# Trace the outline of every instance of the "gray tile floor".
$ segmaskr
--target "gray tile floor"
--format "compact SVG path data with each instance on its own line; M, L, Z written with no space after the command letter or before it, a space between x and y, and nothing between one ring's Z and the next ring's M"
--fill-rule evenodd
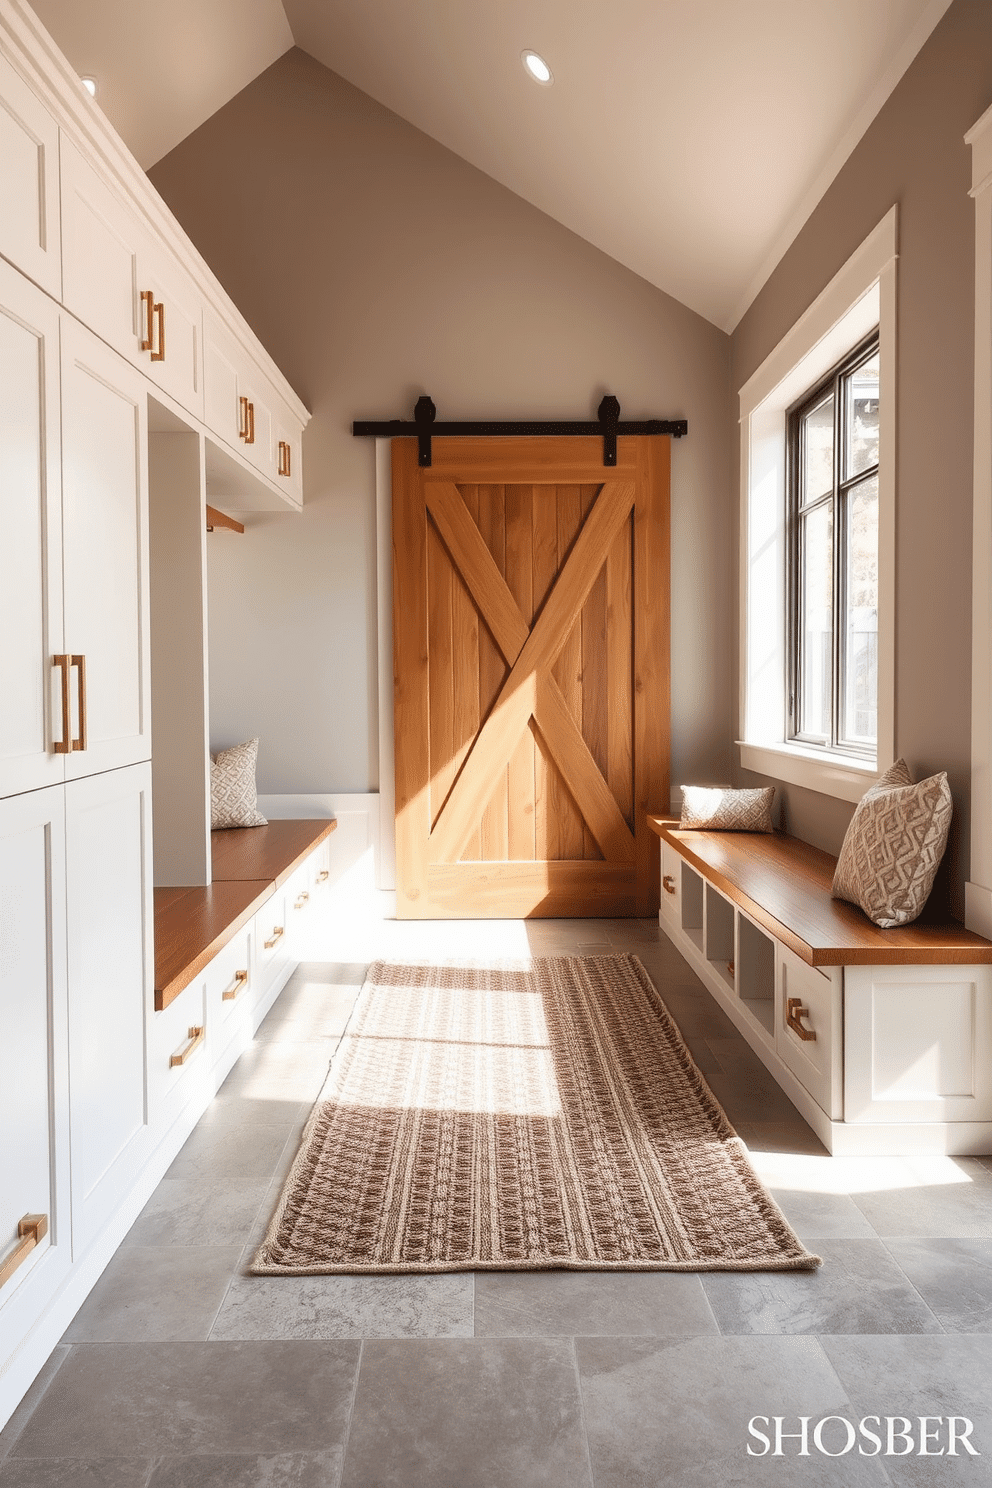
M651 1488L687 1485L992 1483L992 1159L831 1159L654 923L643 921L374 925L350 918L314 947L158 1188L0 1441L0 1488L514 1488ZM764 1179L805 1242L825 1259L817 1274L498 1273L413 1277L250 1278L246 1273L370 959L618 951L640 954ZM766 1452L747 1424L755 1417L782 1418L785 1433L834 1415L801 1459L799 1436L783 1438L781 1458ZM879 1452L864 1434L845 1456L846 1427L870 1415L882 1417ZM948 1455L947 1416L970 1418L976 1457L960 1444Z

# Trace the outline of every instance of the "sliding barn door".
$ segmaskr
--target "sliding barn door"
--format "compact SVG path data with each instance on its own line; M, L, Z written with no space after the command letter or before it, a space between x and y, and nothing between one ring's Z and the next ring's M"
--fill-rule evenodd
M667 811L669 802L669 441L668 437L620 437L616 468L605 469L600 438L434 438L431 468L418 469L416 438L392 441L397 909L399 918L653 915L658 909L658 839L645 828L645 813Z

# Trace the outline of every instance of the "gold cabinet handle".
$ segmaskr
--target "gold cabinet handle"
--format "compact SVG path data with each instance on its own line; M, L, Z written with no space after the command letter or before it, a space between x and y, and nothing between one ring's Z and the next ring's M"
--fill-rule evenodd
M675 877L671 875L665 875L663 878L663 886L665 891L671 895L675 895L677 891Z
M275 926L271 934L270 938L265 940L263 944L266 950L272 949L285 932L284 926Z
M294 909L299 910L305 907L309 900L310 896L308 891L301 891L294 903Z
M87 747L87 708L85 656L81 654L74 654L69 657L70 666L77 669L78 726L79 730L78 737L71 739L71 750L76 751L85 751Z
M329 869L323 869L318 873L316 880L317 883L324 883L329 877Z
M163 362L166 358L165 311L164 303L156 302L153 307L154 316L157 321L158 337L158 343L157 350L151 350L150 360L154 362Z
M57 754L68 754L72 748L70 715L71 717L70 679L71 657L67 654L53 655L52 666L60 669L61 677L62 738L53 740L53 751Z
M291 450L290 445L285 441L279 440L279 454L278 475L286 477L290 477L291 473Z
M0 1288L7 1282L31 1252L38 1245L48 1232L48 1215L27 1214L18 1223L17 1231L20 1242L15 1249L0 1266Z
M140 343L140 350L153 352L154 338L154 296L151 290L141 292L140 298L144 310L145 322L145 333Z
M171 1055L169 1063L171 1068L184 1065L195 1051L204 1041L206 1032L205 1025L200 1026L190 1026L188 1034L188 1040L181 1050Z
M236 999L240 991L248 985L249 978L249 974L248 970L237 970L234 975L234 979L230 987L222 993L222 1001L232 1001Z
M801 1020L804 1016L808 1016L808 1010L803 1007L801 998L787 998L787 1013L786 1020L788 1027L794 1031L803 1041L815 1041L817 1036L815 1031L804 1026Z
M239 437L247 442L249 422L248 409L249 403L246 396L239 396Z
M245 437L245 442L252 445L255 441L255 430L254 407L253 402L249 401L247 407L247 427L248 431Z

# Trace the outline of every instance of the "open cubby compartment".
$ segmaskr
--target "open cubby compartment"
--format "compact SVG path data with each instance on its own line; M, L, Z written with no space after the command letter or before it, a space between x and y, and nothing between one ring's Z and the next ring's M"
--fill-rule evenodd
M705 887L705 955L717 973L730 989L735 988L735 910L733 904L708 883Z
M775 980L776 952L774 940L743 914L738 916L737 991L742 1004L770 1039L774 1037Z
M681 866L681 929L702 951L703 945L704 907L704 883L699 874L687 864L683 862Z

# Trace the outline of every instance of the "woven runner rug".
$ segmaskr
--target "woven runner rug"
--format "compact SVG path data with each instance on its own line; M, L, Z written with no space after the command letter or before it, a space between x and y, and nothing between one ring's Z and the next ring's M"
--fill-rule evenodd
M251 1273L286 1274L442 1272L476 1269L717 1270L812 1270L820 1260L806 1251L758 1179L742 1144L696 1067L671 1017L636 956L616 956L434 966L372 964Z

